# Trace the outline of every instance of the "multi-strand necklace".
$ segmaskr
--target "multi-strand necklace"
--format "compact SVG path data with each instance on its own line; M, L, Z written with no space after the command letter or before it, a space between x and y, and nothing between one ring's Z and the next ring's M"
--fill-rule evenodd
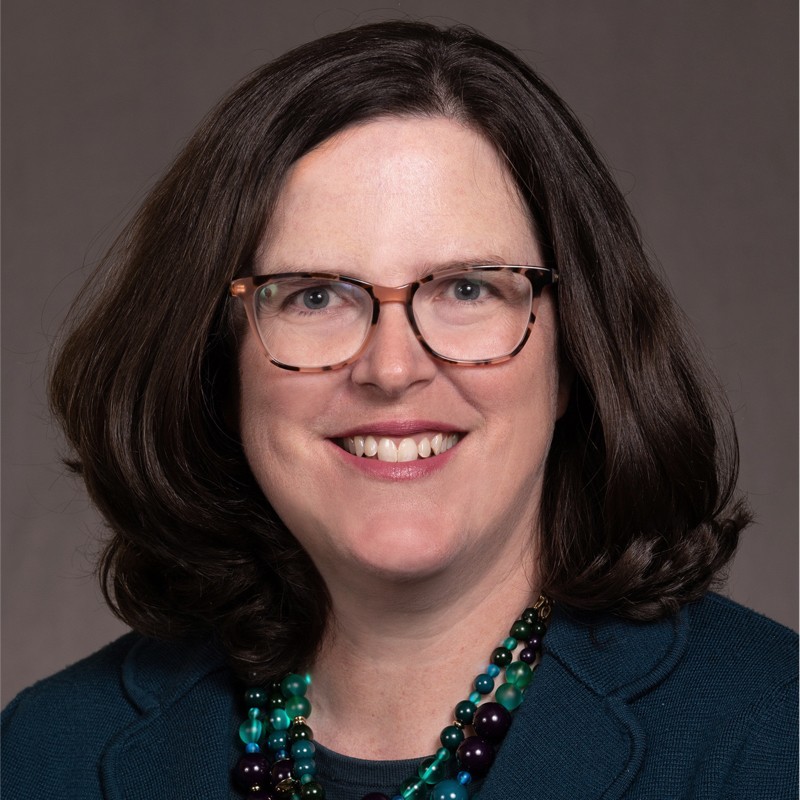
M492 765L496 752L511 725L513 712L520 704L538 663L544 634L551 611L550 602L541 594L538 601L523 612L510 628L508 637L492 652L486 670L476 677L470 695L455 705L452 722L440 733L440 745L435 753L422 761L417 774L409 777L391 797L379 792L368 793L361 800L468 800L468 784L485 777ZM265 688L250 688L244 693L249 715L238 731L246 749L233 771L234 782L249 800L321 800L326 796L322 784L317 780L313 734L306 720L312 712L306 693L311 679L291 672L284 679ZM503 673L504 680L495 688Z

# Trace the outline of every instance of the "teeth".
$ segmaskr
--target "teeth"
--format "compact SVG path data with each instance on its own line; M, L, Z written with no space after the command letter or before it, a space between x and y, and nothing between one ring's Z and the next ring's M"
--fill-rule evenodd
M403 438L397 448L397 462L403 462L412 461L418 459L418 447L416 442L411 438Z
M379 461L388 462L396 462L398 453L396 444L391 439L381 438L378 444L377 456Z
M343 447L350 453L358 457L376 458L380 461L389 463L414 461L418 458L425 458L443 453L453 447L459 440L459 434L444 435L440 432L429 438L424 436L418 443L411 437L404 438L397 444L391 439L384 437L377 439L372 435L349 437L342 440Z

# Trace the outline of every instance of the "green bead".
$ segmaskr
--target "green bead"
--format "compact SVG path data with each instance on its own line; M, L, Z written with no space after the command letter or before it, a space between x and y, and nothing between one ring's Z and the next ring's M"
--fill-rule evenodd
M440 738L442 745L450 751L455 751L464 739L465 737L463 730L455 725L451 725L444 728L441 733Z
M449 750L445 747L440 747L435 754L435 758L437 762L442 763L446 762L451 758L451 754Z
M292 744L300 740L313 740L313 733L311 728L304 723L293 723L289 729L288 734L288 741Z
M284 709L274 709L270 714L269 721L272 729L276 731L287 730L290 725L290 718Z
M269 693L265 688L259 687L250 687L245 693L245 701L248 706L264 706L268 701Z
M454 715L457 721L466 724L471 724L477 709L477 707L475 703L469 700L458 702L454 710Z
M491 658L491 662L499 667L506 667L513 659L512 651L505 647L497 647L492 653Z
M305 774L301 776L300 780L301 784L303 784L311 782L314 780L314 776L309 774Z
M311 712L311 705L308 699L302 696L293 696L286 700L285 710L289 717L293 719L296 717L308 717Z
M267 707L271 710L279 708L283 708L285 704L285 699L280 692L281 691L275 692L274 691L270 693L267 703Z
M302 785L300 796L303 800L324 800L325 796L323 786L315 781L311 781Z
M494 681L490 675L484 673L477 676L474 683L475 690L482 695L490 693L494 688Z
M512 651L518 646L518 642L514 637L510 637L505 639L502 646L508 650Z
M521 690L512 684L508 683L504 683L496 690L495 695L496 701L505 707L509 711L515 710L520 704L522 700L522 694Z
M525 640L530 639L533 634L533 626L529 623L523 620L517 620L510 629L510 636L518 640Z
M405 800L423 800L428 790L426 783L418 778L412 777L401 783L400 794Z
M307 685L305 679L301 676L293 673L286 676L281 683L281 693L288 699L295 696L305 696L307 689Z
M525 610L521 616L522 619L531 624L539 622L539 616L538 609L530 607Z
M515 661L507 667L505 672L506 680L521 689L525 689L530 684L533 674L529 665L521 661Z
M263 726L260 721L253 719L249 719L242 723L239 728L239 735L241 739L245 744L252 743L257 743L260 739L263 733Z
M448 770L444 762L437 760L436 756L431 756L422 761L418 769L419 778L428 784L432 785L442 780L447 776Z

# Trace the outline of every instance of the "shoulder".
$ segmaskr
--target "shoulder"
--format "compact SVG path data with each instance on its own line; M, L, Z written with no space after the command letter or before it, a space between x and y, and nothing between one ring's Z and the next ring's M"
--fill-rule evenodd
M795 632L772 620L717 594L709 594L702 600L687 607L685 668L689 674L700 669L713 675L714 682L722 686L737 685L736 695L740 698L756 696L788 683L796 685L798 673L798 636Z
M95 716L95 712L105 712L116 705L129 705L124 699L122 679L122 666L132 650L141 640L139 636L129 633L95 653L22 691L2 712L3 732L24 722L29 718L34 722L40 713L48 715L75 714L88 720Z
M129 633L94 654L21 692L2 712L2 791L12 797L30 797L30 782L35 779L43 791L36 796L45 796L50 785L58 795L76 798L101 797L99 766L104 755L114 742L145 719L155 716L223 663L221 656L209 644L164 643ZM31 769L31 754L41 750L44 742L58 742L58 747L48 748L46 775L35 776Z

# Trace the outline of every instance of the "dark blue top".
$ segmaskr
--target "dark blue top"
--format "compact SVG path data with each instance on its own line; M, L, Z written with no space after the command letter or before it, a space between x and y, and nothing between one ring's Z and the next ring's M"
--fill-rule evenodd
M542 663L480 793L481 800L707 799L798 800L797 637L793 632L722 597L710 595L665 621L642 624L555 607ZM87 659L21 693L3 713L2 794L4 800L68 798L72 800L207 800L231 797L229 771L241 749L236 736L240 715L237 691L221 656L211 645L166 644L129 634Z

